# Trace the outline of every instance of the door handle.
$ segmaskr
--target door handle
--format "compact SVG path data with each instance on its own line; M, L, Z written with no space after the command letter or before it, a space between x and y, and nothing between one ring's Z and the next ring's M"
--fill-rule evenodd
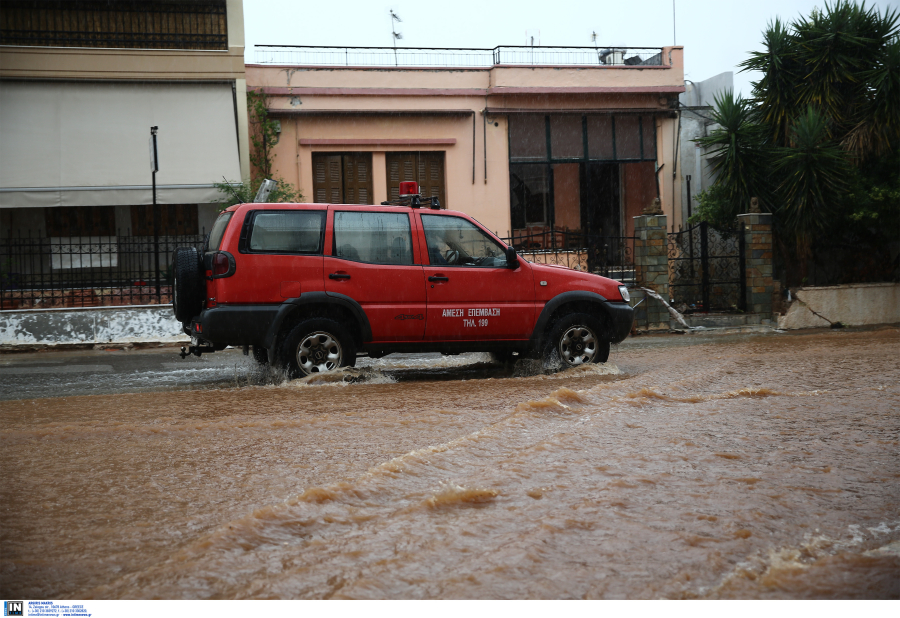
M332 273L330 274L329 275L329 279L337 280L341 280L350 279L352 275L346 274L336 273Z
M429 276L427 281L434 282L445 282L449 281L449 278L445 276Z

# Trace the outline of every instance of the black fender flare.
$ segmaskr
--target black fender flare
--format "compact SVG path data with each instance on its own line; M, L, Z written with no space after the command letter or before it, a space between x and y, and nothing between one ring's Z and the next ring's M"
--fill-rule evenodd
M275 349L277 336L281 329L285 319L296 311L301 310L304 306L314 304L336 305L348 309L356 319L364 343L372 339L371 325L364 311L358 302L347 296L340 294L328 294L324 292L309 292L303 294L299 297L286 300L279 308L273 321L268 330L262 343L268 352L270 362L275 361Z
M551 317L558 308L563 305L572 302L586 302L599 306L608 316L610 313L607 299L597 293L586 291L568 291L560 294L554 297L545 304L543 309L537 320L530 342L532 349L539 350L544 346L544 333Z

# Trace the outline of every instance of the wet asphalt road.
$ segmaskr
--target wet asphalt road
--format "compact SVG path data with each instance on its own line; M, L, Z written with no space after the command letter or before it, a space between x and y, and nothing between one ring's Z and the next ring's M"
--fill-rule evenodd
M236 379L246 379L248 374L258 369L252 358L243 356L240 350L231 349L198 358L191 356L181 360L178 347L164 347L132 350L89 350L45 351L30 353L14 353L0 355L0 400L142 392L234 386Z
M53 397L221 388L280 382L281 377L269 375L251 356L243 356L241 349L228 349L198 358L193 355L181 360L178 347L168 346L156 348L89 350L47 350L23 353L0 353L0 400L36 399ZM392 370L391 365L403 365L403 359L425 360L431 358L440 359L440 354L395 354L387 357L381 362L360 357L357 362L357 368L380 364L379 369L400 381L462 379L501 377L510 372L502 367L485 368L485 355L462 355L455 370L421 368L410 370ZM617 354L634 348L691 346L714 341L725 343L738 340L746 335L698 335L689 336L669 335L643 336L629 339L612 349L610 361L615 363ZM788 333L772 333L761 337L785 337ZM473 368L471 372L465 370L468 357Z

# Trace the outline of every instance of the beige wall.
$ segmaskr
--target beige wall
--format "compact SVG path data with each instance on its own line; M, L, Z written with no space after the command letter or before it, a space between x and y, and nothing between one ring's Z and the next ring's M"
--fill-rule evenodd
M677 226L681 205L671 202L681 194L673 178L676 119L663 117L672 114L668 103L683 87L682 48L663 48L663 56L670 64L663 67L495 67L488 69L440 69L297 67L270 65L248 65L246 71L248 87L261 89L270 96L270 109L282 122L282 133L274 151L277 174L299 187L306 200L313 200L312 155L316 152L372 152L375 201L386 200L385 153L395 151L445 151L445 177L448 207L466 212L503 236L510 228L507 110L533 109L542 113L554 110L646 110L657 113L657 159L662 168L659 174L663 208ZM577 165L558 172L555 200L558 226L577 227L578 195Z

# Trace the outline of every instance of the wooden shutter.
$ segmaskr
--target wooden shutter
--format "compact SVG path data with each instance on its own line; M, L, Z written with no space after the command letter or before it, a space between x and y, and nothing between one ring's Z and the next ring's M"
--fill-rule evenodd
M372 177L371 171L372 161L370 153L354 153L342 155L343 163L343 183L345 204L371 204L373 194Z
M398 152L386 154L387 180L389 199L399 199L399 182L404 181L416 181L420 186L420 192L423 197L438 197L442 208L446 208L446 195L444 179L444 152Z
M447 208L444 178L444 164L445 152L420 152L418 155L418 180L422 197L437 197L442 208Z
M321 154L313 153L314 183L313 191L315 203L343 203L343 185L341 155Z

